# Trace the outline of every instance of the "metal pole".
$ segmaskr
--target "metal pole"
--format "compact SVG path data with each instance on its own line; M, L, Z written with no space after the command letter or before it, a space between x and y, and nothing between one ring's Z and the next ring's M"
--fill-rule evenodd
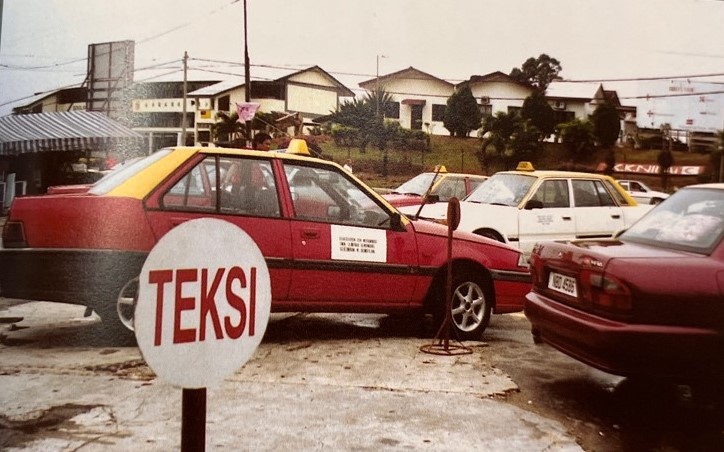
M379 117L379 60L380 56L378 54L376 57L376 85L375 89L376 107L376 117Z
M206 392L206 388L194 389L188 389L184 388L182 398L181 452L202 452L205 450L206 404L207 397Z
M244 50L245 72L245 100L248 104L251 99L250 62L248 48L248 37L247 14L247 0L244 0ZM245 122L246 130L247 146L251 148L251 120Z
M181 141L180 145L185 147L186 143L187 117L187 68L188 54L185 50L183 60L183 93L182 116L182 122L181 126L182 130L181 135Z

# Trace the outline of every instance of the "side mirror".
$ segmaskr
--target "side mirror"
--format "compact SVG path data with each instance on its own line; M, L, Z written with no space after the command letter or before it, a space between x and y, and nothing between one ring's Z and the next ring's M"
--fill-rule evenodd
M392 230L400 231L405 229L404 228L402 224L401 214L399 212L395 212L391 214L390 219L390 225Z
M526 203L524 208L525 210L540 209L544 207L542 201L538 200L531 199Z

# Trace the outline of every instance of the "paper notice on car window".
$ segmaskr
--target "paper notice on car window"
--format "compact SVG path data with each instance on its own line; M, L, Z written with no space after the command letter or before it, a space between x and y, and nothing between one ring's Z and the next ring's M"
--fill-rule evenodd
M386 231L373 229L333 225L331 227L331 258L334 260L350 260L376 262L387 262L387 248Z

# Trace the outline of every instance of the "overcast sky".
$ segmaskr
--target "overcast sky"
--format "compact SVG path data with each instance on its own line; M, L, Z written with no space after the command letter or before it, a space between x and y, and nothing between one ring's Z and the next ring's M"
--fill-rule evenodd
M358 83L376 76L378 56L381 75L411 66L454 83L495 71L509 72L529 58L545 53L561 61L563 78L574 80L601 80L724 74L724 2L711 0L260 0L247 0L249 52L253 77L262 73L259 65L290 69L279 76L317 64L359 94ZM243 68L219 62L244 62L243 0L4 0L0 46L0 115L4 115L30 95L82 82L85 74L88 44L130 39L136 41L135 80L143 80L157 74L143 68L168 64L166 72L176 71L178 81L182 79L180 60L186 50L191 58L189 67L206 70L207 79L222 79L233 73L243 76ZM635 84L603 82L606 89L617 89L622 97L639 94ZM714 76L696 80L709 81L718 79Z

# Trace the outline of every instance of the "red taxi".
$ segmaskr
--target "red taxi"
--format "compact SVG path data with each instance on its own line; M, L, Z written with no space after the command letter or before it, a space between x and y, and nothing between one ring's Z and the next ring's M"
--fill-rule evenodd
M202 217L223 219L241 227L255 240L267 261L271 277L273 311L363 312L387 313L424 310L444 319L444 296L447 259L447 227L427 221L411 221L353 175L332 162L308 157L304 140L293 140L288 150L266 152L223 148L183 147L161 150L108 175L86 191L17 198L13 203L2 235L4 248L0 250L0 294L5 297L79 304L93 308L112 328L123 325L131 329L138 277L146 256L160 238L179 223ZM478 338L488 324L491 313L521 312L525 294L530 288L530 272L520 252L512 247L467 233L454 233L452 321L460 338Z
M579 360L604 371L624 376L652 376L686 380L724 376L724 183L687 186L663 201L617 238L605 240L580 240L569 242L543 242L536 245L531 257L533 288L526 298L525 313L531 323L535 342L544 342Z

